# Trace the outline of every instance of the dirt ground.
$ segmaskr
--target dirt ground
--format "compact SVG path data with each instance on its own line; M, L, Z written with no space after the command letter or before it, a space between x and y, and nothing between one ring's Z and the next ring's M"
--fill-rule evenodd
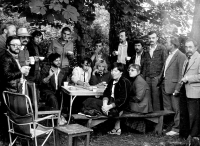
M120 136L107 134L108 128L112 128L111 125L105 124L101 124L103 125L98 126L93 129L94 130L91 134L90 142L90 146L189 146L186 141L180 140L177 135L176 137L164 136L165 135L160 136L153 134L152 130L151 129L145 134L139 133L136 131L130 130L128 127L122 126L122 133ZM60 145L58 146L66 146L67 142L67 137L63 135L62 137L61 135ZM84 146L84 137L79 137L78 140L78 146ZM53 146L53 137L50 137L45 146ZM22 143L15 146L26 146L27 144L24 140L20 142ZM8 146L8 143L3 143L1 140L0 145L1 146ZM42 139L39 139L39 143L40 143Z

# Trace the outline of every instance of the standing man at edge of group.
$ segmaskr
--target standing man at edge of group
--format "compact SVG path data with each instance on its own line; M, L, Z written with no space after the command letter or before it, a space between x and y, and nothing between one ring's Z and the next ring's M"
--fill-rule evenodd
M199 132L200 118L200 113L199 109L200 103L200 61L200 55L197 50L197 43L196 41L192 39L188 39L185 43L185 48L186 52L187 60L185 60L182 71L182 76L183 78L181 80L182 87L181 92L185 90L182 89L185 89L186 95L186 101L187 105L186 106L188 113L188 115L183 115L186 116L189 118L189 125L187 125L189 130L188 135L188 140L192 140L190 139L199 136ZM184 120L179 121L181 122L185 122L185 118Z
M186 56L178 49L180 44L179 45L179 40L175 37L167 37L167 40L166 47L169 53L164 66L163 67L161 76L159 79L159 83L157 84L161 85L162 91L163 102L164 110L168 110L173 111L175 112L174 119L174 124L171 130L172 131L167 132L166 135L171 135L171 136L180 134L179 133L180 117L179 100L180 100L178 95L180 88L179 83L182 77L182 72L183 64L186 59Z
M153 109L154 111L158 111L163 109L162 105L161 92L159 88L157 88L158 80L163 68L165 61L167 57L166 48L162 45L157 42L158 40L158 36L156 32L154 31L152 31L148 33L148 36L150 45L145 54L145 61L143 69L142 74L144 78L147 82L148 83L150 88L152 101Z
M2 34L0 36L0 51L3 51L1 50L6 49L6 41L9 36L13 36L16 35L16 29L15 25L11 24L5 24L2 29Z

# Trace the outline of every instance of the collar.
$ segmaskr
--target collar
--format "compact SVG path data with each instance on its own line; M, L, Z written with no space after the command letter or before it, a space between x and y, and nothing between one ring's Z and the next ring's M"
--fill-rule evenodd
M12 53L8 50L7 50L12 56L14 59L18 59L18 54L14 54Z
M175 49L173 52L169 52L169 55L174 55L178 50L179 49Z
M136 56L141 56L143 54L143 50L142 52L138 53L140 54L136 53Z
M127 46L128 44L127 40L125 43L125 44L120 43L119 45L122 46Z
M156 43L155 47L152 48L150 45L149 49L150 47L150 50L155 50L156 49L158 45Z

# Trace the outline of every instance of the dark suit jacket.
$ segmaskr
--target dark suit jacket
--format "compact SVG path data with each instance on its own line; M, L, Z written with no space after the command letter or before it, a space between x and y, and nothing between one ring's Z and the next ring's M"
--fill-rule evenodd
M116 106L116 108L120 111L124 109L127 104L129 96L130 88L130 84L129 80L123 77L122 76L116 84L115 83L114 98L114 102ZM113 79L108 83L107 87L104 92L103 97L107 97L110 101L112 97L111 98L112 90L113 82L114 80Z
M185 53L184 55L180 50L177 50L177 51L172 58L169 63L166 70L165 75L165 79L164 86L165 92L169 94L173 94L175 90L179 91L180 90L180 86L179 83L182 78L182 70L184 62L186 59ZM164 64L162 71L162 73L160 77L160 83L164 75L165 66Z
M11 54L6 50L3 50L5 51L1 54L0 61L0 90L2 91L6 89L7 88L12 88L18 90L16 89L17 87L17 80L19 80L21 78L22 74L17 64L17 63Z
M147 77L156 77L160 75L166 59L167 58L167 54L166 49L163 45L159 44L157 44L157 46L153 54L153 56L151 59L149 52L149 48L145 54L145 57L143 70L141 74L143 75L144 79Z
M132 81L131 85L130 92L129 107L128 107L130 111L134 112L143 113L148 113L153 111L151 100L150 88L149 87L146 81L139 75Z
M67 81L67 73L61 69L61 70L58 76L58 90L56 90L55 80L55 76L54 75L50 78L49 83L44 83L43 80L45 78L49 75L50 66L46 66L42 69L41 74L41 78L42 84L41 89L40 89L42 93L46 93L46 94L50 93L54 93L54 94L58 91L60 91L61 87L62 85L63 87L64 81Z
M95 75L92 75L89 83L91 84L89 85L96 85L102 82L104 82L108 83L112 78L111 73L110 72L106 72L108 73L104 73L101 77L97 72Z

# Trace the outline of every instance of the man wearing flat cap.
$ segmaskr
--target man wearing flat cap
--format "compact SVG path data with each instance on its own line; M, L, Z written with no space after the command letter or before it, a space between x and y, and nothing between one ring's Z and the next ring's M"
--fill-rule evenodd
M19 55L19 62L21 66L24 66L29 65L30 61L29 63L29 52L27 48L27 45L29 41L29 37L31 36L28 31L27 28L19 28L17 31L17 35L20 39L22 47L21 48Z

